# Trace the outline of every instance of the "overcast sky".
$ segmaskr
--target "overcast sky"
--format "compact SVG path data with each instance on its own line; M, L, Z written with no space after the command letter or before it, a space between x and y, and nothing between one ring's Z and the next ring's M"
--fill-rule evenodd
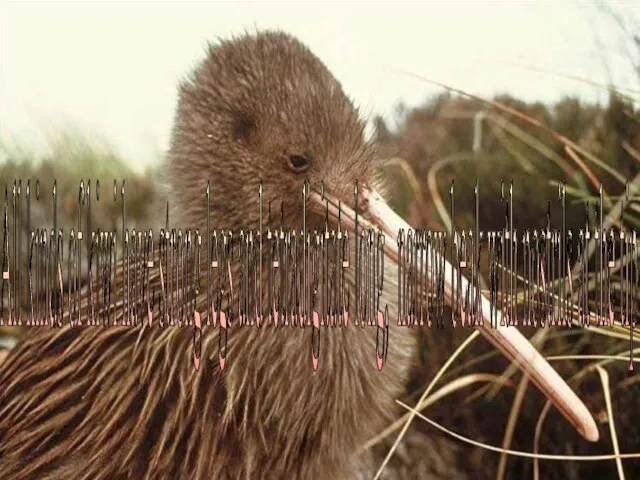
M299 36L326 63L366 115L382 114L391 119L397 100L414 106L439 89L400 72L413 72L483 96L507 91L524 99L549 101L568 93L595 101L607 98L597 87L552 74L536 72L532 68L581 77L605 84L611 80L618 86L640 91L640 83L626 55L631 46L611 18L601 13L594 2L574 2L560 6L544 2L323 2L197 2L10 2L0 0L0 137L17 138L34 148L44 149L43 135L69 125L103 136L125 156L143 165L157 158L166 149L175 105L177 81L202 57L205 41L256 28L280 28ZM628 27L632 32L640 18L640 1L614 4L630 21Z

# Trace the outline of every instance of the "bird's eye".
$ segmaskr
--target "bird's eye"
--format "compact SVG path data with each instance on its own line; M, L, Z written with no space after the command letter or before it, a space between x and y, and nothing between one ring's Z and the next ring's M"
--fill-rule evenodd
M309 165L308 161L305 157L298 155L293 155L288 158L289 167L295 172L302 172L308 169Z

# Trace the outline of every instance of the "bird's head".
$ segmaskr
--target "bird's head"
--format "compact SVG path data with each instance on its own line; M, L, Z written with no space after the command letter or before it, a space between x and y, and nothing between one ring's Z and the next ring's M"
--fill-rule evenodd
M178 209L181 221L202 227L206 214L205 185L210 180L213 218L219 228L256 228L259 224L258 195L262 181L264 220L270 203L273 222L279 224L282 209L284 224L290 228L301 228L303 197L306 182L317 192L324 186L329 194L343 202L353 202L354 183L372 184L376 174L372 149L365 139L364 126L356 109L324 64L296 39L284 33L268 32L257 35L233 39L211 47L206 58L187 80L181 84L178 110L173 133L169 166L172 201ZM323 214L314 215L311 209L307 227L323 227Z

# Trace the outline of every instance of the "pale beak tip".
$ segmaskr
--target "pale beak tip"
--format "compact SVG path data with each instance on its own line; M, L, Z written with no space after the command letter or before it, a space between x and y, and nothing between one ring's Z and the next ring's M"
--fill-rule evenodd
M589 420L585 424L580 430L581 435L587 440L594 443L599 441L599 432L594 420L590 416Z

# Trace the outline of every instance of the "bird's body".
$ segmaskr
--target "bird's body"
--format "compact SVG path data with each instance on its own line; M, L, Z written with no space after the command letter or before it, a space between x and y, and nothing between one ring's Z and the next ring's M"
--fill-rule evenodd
M388 361L380 373L375 366L376 329L355 327L322 329L320 365L314 374L311 364L309 328L292 327L232 328L228 340L227 363L221 372L218 359L218 328L203 327L202 351L205 358L196 372L193 363L193 334L191 328L159 327L157 323L152 328L130 327L31 328L28 337L15 349L0 371L0 430L1 478L283 478L369 478L380 461L367 452L360 453L361 447L397 417L398 408L394 401L406 393L405 385L415 361L417 337L405 327L391 327ZM395 312L393 298L385 292L385 299ZM386 281L393 279L390 265Z
M362 446L397 417L396 399L403 395L417 355L416 329L396 326L397 268L388 257L382 305L388 305L390 314L388 359L381 372L376 367L376 329L355 327L322 329L319 368L311 370L311 329L286 327L234 328L229 333L226 367L221 372L218 360L218 328L202 327L203 359L197 372L193 364L193 332L191 328L129 327L33 328L0 367L0 478L24 479L211 478L355 478L376 472L370 453L360 454ZM191 77L181 85L168 165L172 218L177 226L206 232L207 209L204 193L207 178L211 180L211 223L220 229L259 229L258 188L262 180L265 204L283 205L285 226L301 229L302 183L306 176L317 186L322 180L334 198L352 205L353 185L376 186L374 157L356 110L326 67L296 39L281 33L268 32L240 37L213 47ZM317 209L306 217L306 228L324 230L324 218ZM199 293L197 307L206 323L206 292ZM348 280L354 285L354 246ZM201 277L206 283L206 272L201 265Z

